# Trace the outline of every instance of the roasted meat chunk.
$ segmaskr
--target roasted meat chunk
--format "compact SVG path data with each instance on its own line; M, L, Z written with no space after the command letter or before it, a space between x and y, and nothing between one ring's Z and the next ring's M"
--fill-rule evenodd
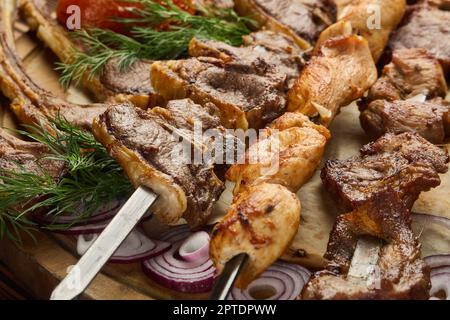
M352 35L351 36L328 39L322 46L319 53L311 59L303 70L298 80L288 94L288 110L302 113L310 117L320 116L320 123L326 126L330 124L341 108L362 97L365 92L374 84L377 78L377 70L366 40L360 36Z
M262 183L253 186L238 195L225 218L214 228L210 245L210 255L219 273L223 270L225 264L236 255L243 253L249 254L249 259L240 274L236 284L239 288L245 288L279 258L288 247L299 227L301 206L297 196L286 188L277 184Z
M319 49L325 40L341 35L347 35L353 33L363 36L368 41L374 60L378 61L388 43L391 32L394 31L402 20L406 9L406 0L358 0L356 1L349 1L340 4L339 9L338 22L332 25L323 31L315 47Z
M264 27L275 32L281 32L293 38L302 49L306 49L314 44L315 41L323 30L334 22L336 18L336 8L333 1L325 0L235 0L235 7L237 12L243 16L250 16L258 22L260 27Z
M208 161L193 164L193 159L186 154L186 143L188 149L195 148L206 152L207 141L195 138L192 128L194 115L207 127L211 125L215 126L218 122L211 111L214 106L201 107L188 100L169 102L167 109L157 108L147 111L135 108L130 105L116 105L112 106L94 122L93 131L95 136L108 150L110 154L123 168L135 186L143 185L155 191L159 196L157 202L152 206L152 210L163 223L173 224L179 221L182 217L186 219L192 228L197 228L206 222L210 215L214 204L224 189L224 185L216 176L213 170L214 162Z
M429 99L440 97L445 97L447 94L447 86L443 70L438 61L429 53L425 49L420 48L404 49L394 50L391 62L383 68L383 72L381 77L370 90L366 101L373 101L379 99L391 101L409 99L419 95L424 95Z
M437 144L443 144L450 131L450 121L449 117L450 105L444 103L403 101L399 100L391 102L384 100L377 100L370 103L368 107L362 110L360 117L361 124L364 129L371 139L376 139L389 132L390 133L398 134L406 132L415 132L432 143Z
M329 270L320 272L313 276L304 289L302 295L302 299L322 299L326 300L339 299L359 300L370 299L428 299L430 286L430 271L425 262L420 259L420 244L411 229L410 211L405 206L394 191L389 189L376 194L367 202L350 213L339 216L332 232L326 255L330 261ZM359 238L368 235L381 239L386 242L380 252L373 281L347 273Z
M218 41L202 41L195 38L191 41L189 49L189 54L194 57L210 57L220 59L229 66L236 68L241 67L243 71L248 69L250 73L255 73L263 75L265 72L284 75L286 76L286 90L290 88L298 77L305 64L304 53L289 37L269 31L256 32L244 37L245 47L234 47ZM273 65L265 70L260 68L266 63Z
M160 101L151 86L150 77L151 61L138 61L128 70L124 71L119 69L117 60L112 60L107 63L105 68L99 76L92 77L86 74L82 79L82 85L88 90L100 101L113 101L120 102L129 101L140 107L144 108L154 105ZM77 44L72 41L68 32L59 25L53 13L55 9L52 7L51 2L42 0L25 0L21 2L21 10L28 24L37 34L38 38L46 44L58 57L63 63L71 63L73 50L80 49Z
M329 131L320 125L316 125L310 121L306 116L296 113L286 113L272 124L267 131L266 136L250 146L243 164L236 164L229 169L226 176L228 180L236 182L235 194L239 193L255 184L263 182L280 184L293 192L297 192L313 175L321 161L327 141L330 137Z
M441 7L432 5L426 3L416 5L411 7L401 27L394 34L390 41L390 47L394 50L406 48L421 48L425 49L437 59L440 61L445 71L450 73L450 10L445 10L445 6Z
M345 160L333 160L326 163L321 175L325 188L333 194L343 205L347 209L356 208L367 201L374 194L389 188L394 190L407 207L411 209L421 192L427 191L441 184L439 174L447 172L449 159L447 151L433 145L415 133L404 133L399 135L387 134L373 143L369 144L361 149L361 155Z

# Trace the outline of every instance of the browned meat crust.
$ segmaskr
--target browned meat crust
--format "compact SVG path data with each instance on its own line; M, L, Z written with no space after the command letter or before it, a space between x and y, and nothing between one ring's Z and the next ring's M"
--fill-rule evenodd
M322 171L321 177L326 188L348 209L357 208L374 194L387 189L393 189L403 201L407 208L411 208L421 192L430 190L440 184L439 173L447 172L449 159L447 151L433 145L415 133L405 133L398 135L388 134L361 149L361 155L347 160L338 160L328 161Z
M249 16L253 18L258 22L260 27L264 27L275 32L281 32L293 38L302 49L306 49L313 45L322 31L336 20L336 9L334 1L324 0L235 0L235 7L238 13L244 16Z
M410 7L402 25L393 36L390 41L390 47L394 50L405 48L424 48L436 58L440 61L446 73L450 71L450 23L450 12L445 4L438 6L425 3L416 5Z
M390 133L398 134L406 132L415 132L432 143L437 144L442 144L449 133L449 116L450 106L443 102L439 103L429 102L397 101L389 102L385 100L376 100L369 104L369 106L362 111L360 117L361 124L363 128L372 140L376 139L389 132Z
M326 256L330 261L327 271L323 271L314 275L303 291L302 295L303 299L351 299L428 299L430 286L430 271L424 261L420 260L420 244L411 229L410 211L397 196L395 190L386 190L375 194L366 203L352 212L338 217L331 235ZM384 240L386 244L381 250L374 283L370 284L366 279L358 278L347 274L359 236L370 235Z
M155 191L160 196L152 209L161 221L170 224L174 224L182 217L186 219L191 227L195 228L204 224L210 215L214 204L224 189L224 185L215 175L213 169L214 162L205 162L201 164L189 164L183 156L187 142L190 151L192 146L202 151L210 141L196 141L193 131L194 121L198 120L202 121L205 131L210 124L219 131L224 129L217 126L219 119L210 113L212 106L201 107L188 100L170 102L166 109L157 108L147 111L135 108L129 105L118 105L110 107L94 124L93 131L95 136L108 150L112 157L119 162L135 186L144 185ZM180 141L181 136L184 140Z

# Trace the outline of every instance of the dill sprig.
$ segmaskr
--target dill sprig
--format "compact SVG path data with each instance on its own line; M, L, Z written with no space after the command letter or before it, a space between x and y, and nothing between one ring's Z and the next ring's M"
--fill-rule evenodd
M129 196L133 190L131 184L124 174L122 169L107 153L104 147L96 141L92 134L74 127L64 119L58 117L50 124L51 130L42 125L28 127L31 132L19 131L20 133L34 141L39 142L47 146L49 153L42 159L50 159L63 162L65 166L65 173L59 180L45 173L41 174L19 170L15 171L0 169L0 238L5 235L17 239L19 229L29 230L35 226L28 218L29 214L35 212L44 212L52 217L56 218L61 215L71 215L77 218L75 222L91 215L103 205L115 200ZM46 227L50 229L66 229L71 225L60 225L55 223Z
M194 37L204 40L215 40L224 42L228 44L237 46L242 44L242 36L251 33L247 25L253 22L249 19L240 17L232 10L205 8L198 8L202 15L193 15L181 9L169 0L162 4L151 0L135 0L130 2L138 3L143 7L130 9L136 17L116 19L126 26L129 26L130 32L129 36L102 29L90 29L73 32L74 37L79 40L85 50L77 50L73 52L71 63L59 63L57 68L61 73L60 81L66 88L73 82L77 83L87 74L91 77L100 73L108 62L114 58L117 62L120 70L124 71L139 59L155 60L162 59L171 59L179 57L187 52L190 40Z

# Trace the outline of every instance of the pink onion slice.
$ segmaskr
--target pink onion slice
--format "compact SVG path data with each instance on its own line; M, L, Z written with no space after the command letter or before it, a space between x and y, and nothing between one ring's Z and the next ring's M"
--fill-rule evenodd
M95 224L87 225L80 225L71 227L68 229L57 230L53 230L53 232L66 235L78 236L85 235L99 234L106 228L110 221L106 221Z
M431 215L419 213L412 213L412 218L416 221L427 223L432 223L440 225L450 229L450 219L443 217Z
M173 246L170 250L161 255L155 257L151 259L144 261L143 265L143 269L147 276L158 283L168 288L185 293L200 293L209 292L213 287L216 271L211 260L207 259L200 255L199 259L188 261L184 260L180 255L180 247L193 235L186 226L180 226L172 229L161 237L162 240L172 242Z
M251 283L247 289L242 291L235 287L228 298L230 300L295 300L300 294L304 286L311 276L311 272L301 266L282 262L277 262L273 265L257 279Z
M431 300L435 300L440 299L437 295L441 292L445 292L445 300L450 300L450 273L439 273L441 274L436 274L431 277L431 279L432 287L430 292Z
M209 249L210 237L208 233L202 231L193 234L185 240L180 247L179 252L180 257L185 261L194 262L207 261L209 258Z
M450 266L450 255L435 255L427 257L424 260L430 268L434 269L436 268Z
M134 230L126 239L114 254L109 261L112 263L129 264L141 261L155 257L170 249L171 245L170 243L161 241L153 241L137 230ZM83 255L94 242L97 238L99 234L89 235L80 235L77 240L77 251L79 255Z

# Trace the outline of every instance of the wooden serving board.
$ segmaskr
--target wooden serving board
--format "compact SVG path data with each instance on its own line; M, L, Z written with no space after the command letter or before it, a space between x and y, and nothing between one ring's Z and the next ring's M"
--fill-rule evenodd
M66 274L68 267L75 264L78 258L76 254L73 238L39 231L36 235L37 242L25 237L23 246L18 246L6 239L0 241L0 260L26 289L37 299L48 299L52 290ZM301 264L312 269L320 269L324 263L323 257L328 241L329 234L337 214L335 203L326 193L322 187L318 171L313 179L297 193L302 202L302 216L300 229L292 244L283 259ZM107 265L81 298L90 299L205 299L208 295L186 295L172 291L160 286L147 278L141 270L140 263L130 265ZM53 71L53 65L55 58L51 52L41 46L33 36L27 33L27 28L19 25L17 36L17 47L27 72L40 86L73 102L84 102L89 100L79 89L71 88L66 92L58 85L58 74ZM360 126L358 118L359 114L355 104L343 109L331 128L333 138L327 149L324 159L344 159L358 153L361 146L368 142ZM422 196L414 209L419 212L450 217L450 173L442 177L443 181L442 186ZM433 254L450 252L450 236L448 230L438 226L414 224L414 228L421 237L424 256ZM13 128L17 126L7 107L9 102L1 100L0 123L4 128ZM230 201L232 186L229 186L217 207L215 220L221 217ZM146 232L152 235L161 232L166 228L156 222L151 222L145 226Z

